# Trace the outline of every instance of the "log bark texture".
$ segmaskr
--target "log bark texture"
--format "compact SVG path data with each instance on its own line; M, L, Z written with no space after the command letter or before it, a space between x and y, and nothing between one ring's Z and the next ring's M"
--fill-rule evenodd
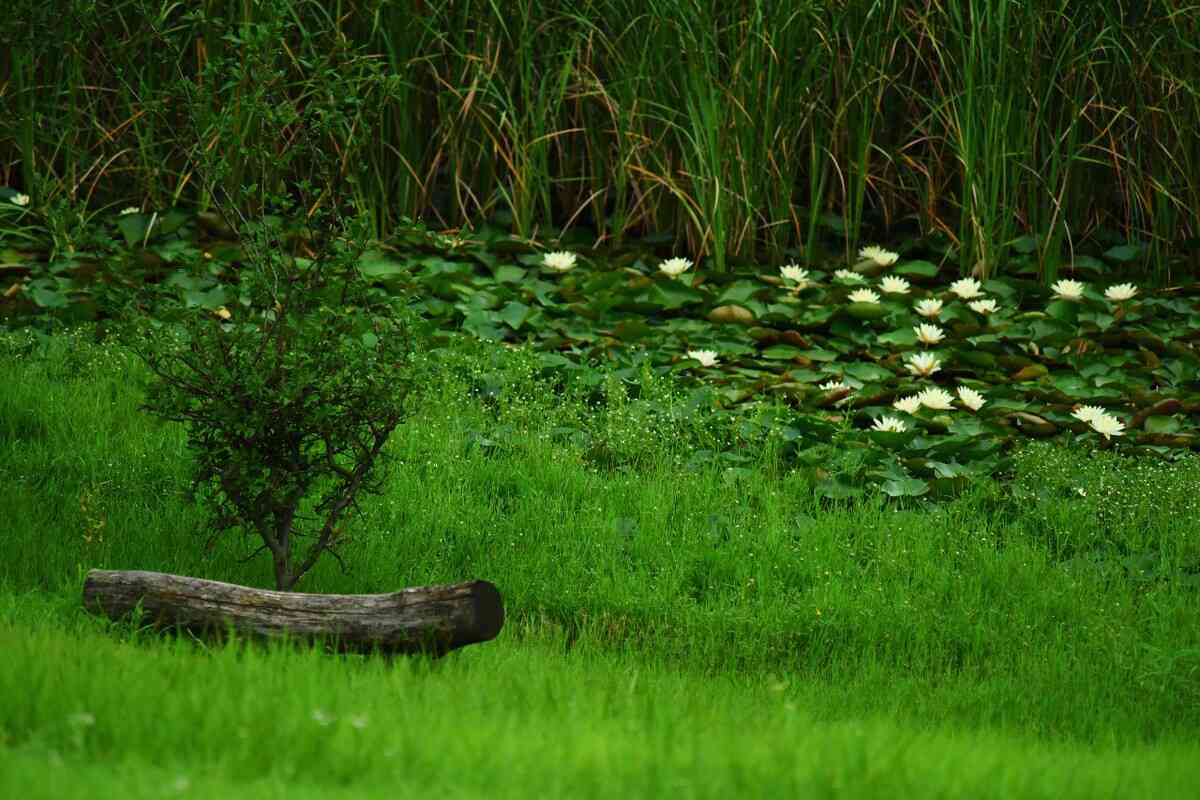
M489 582L479 581L449 585L407 588L393 593L358 595L311 594L265 590L226 583L158 572L90 570L84 583L83 602L86 609L116 619L127 617L140 605L144 616L158 626L182 628L200 634L223 633L232 627L237 633L263 638L324 639L341 651L398 653L431 652L438 654L495 638L503 625L503 604L498 590Z

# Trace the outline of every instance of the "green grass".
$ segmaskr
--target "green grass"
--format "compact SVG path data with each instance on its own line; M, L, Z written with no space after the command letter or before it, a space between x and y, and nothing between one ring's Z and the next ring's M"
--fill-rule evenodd
M458 796L728 796L736 793L1017 797L1186 796L1195 783L1200 715L1200 526L1194 494L1200 463L1192 457L1165 464L1045 445L1020 450L1010 481L984 483L946 503L826 502L769 447L738 469L687 466L689 450L727 435L704 413L653 422L641 413L646 399L611 394L600 404L541 386L522 352L477 347L454 350L416 418L397 432L385 495L367 499L346 556L350 574L325 561L300 586L306 591L373 592L426 583L484 578L500 586L509 619L499 639L434 662L341 658L285 648L208 647L101 622L78 608L82 573L89 568L152 569L267 586L270 568L249 541L223 540L206 550L199 507L186 496L187 453L181 431L137 412L138 365L118 350L66 335L43 344L10 334L0 344L0 495L7 522L0 534L0 697L0 794L35 784L45 796L97 795L126 786L135 794L163 796L185 785L196 795L366 796L438 790ZM499 374L508 390L480 395L480 378Z
M870 0L792 3L785 12L762 0L731 3L706 0L495 2L430 0L411 6L285 0L251 3L212 0L196 11L162 0L55 4L19 0L12 16L27 23L0 32L0 73L8 90L0 103L0 186L30 194L36 212L69 221L74 206L166 208L230 203L229 190L252 183L260 192L296 187L316 173L301 144L338 157L337 176L322 188L318 205L349 202L372 214L382 235L417 216L454 228L495 218L523 237L556 238L563 228L601 240L666 230L675 247L724 269L765 259L822 259L817 230L845 237L831 247L850 255L867 235L899 237L912 228L946 235L946 257L961 269L1006 275L1011 244L1036 250L1043 277L1052 278L1082 253L1131 244L1139 271L1180 275L1197 230L1200 187L1192 138L1200 110L1192 19L1171 0L1078 13L1070 0L989 0L972 6ZM204 159L212 152L225 153L227 170L215 175ZM257 216L262 197L240 201L240 211ZM85 246L66 228L63 243Z

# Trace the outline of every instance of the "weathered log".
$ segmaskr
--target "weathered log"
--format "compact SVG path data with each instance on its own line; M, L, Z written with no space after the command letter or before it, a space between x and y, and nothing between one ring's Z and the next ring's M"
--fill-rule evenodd
M140 607L145 619L159 626L180 628L200 634L219 634L232 629L240 634L261 638L322 639L342 651L397 653L431 652L439 655L460 647L495 639L503 624L503 604L497 588L489 582L479 581L449 585L407 588L393 593L358 595L311 594L265 590L226 583L158 572L90 570L84 583L83 602L86 609L116 619L127 617Z

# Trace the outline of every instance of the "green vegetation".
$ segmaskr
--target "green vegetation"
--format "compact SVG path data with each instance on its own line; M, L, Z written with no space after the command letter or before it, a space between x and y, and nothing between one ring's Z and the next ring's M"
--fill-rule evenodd
M0 27L0 718L0 796L486 796L1191 797L1200 783L1200 429L1200 286L1195 285L1200 89L1190 17L1166 0L1081 14L1069 0L927 4L882 0L772 4L683 0L320 2L20 1ZM293 646L206 642L99 619L79 608L82 577L89 568L147 569L316 592L357 593L482 578L501 588L508 618L500 639L436 660L338 656Z
M245 558L258 544L229 537L205 545L204 509L184 492L189 465L183 430L136 412L143 367L123 350L67 334L44 341L29 333L4 337L0 367L11 379L0 396L0 501L12 522L4 532L0 631L4 652L0 689L11 700L0 713L5 780L19 782L53 762L63 795L131 780L150 795L181 781L207 795L243 789L271 796L292 785L316 796L433 784L466 794L520 794L532 785L583 796L655 795L674 785L683 795L708 796L750 786L873 794L893 784L953 796L1187 796L1200 714L1200 537L1195 492L1200 462L1188 456L1171 465L1037 443L1016 452L1011 483L981 482L947 502L829 501L771 447L743 464L688 463L696 446L737 440L730 418L704 411L648 425L646 410L677 392L668 381L651 382L642 398L555 395L537 378L535 353L464 343L450 347L412 420L395 431L383 494L349 522L345 575L335 562L320 562L306 580L307 591L358 592L477 577L492 579L503 591L510 619L500 639L431 664L340 658L279 648L204 647L90 619L78 607L81 569L142 567L260 585L271 582L269 564ZM481 394L485 377L503 388Z
M659 232L679 249L724 267L764 260L849 258L862 243L933 233L958 268L1002 275L1017 246L1030 248L1044 277L1052 280L1079 255L1127 245L1141 268L1163 275L1193 266L1200 209L1200 166L1192 132L1200 127L1200 90L1192 16L1172 0L1100 5L1083 14L1073 0L981 0L968 5L874 0L789 2L787 14L765 0L543 0L510 4L484 0L385 3L345 0L332 8L322 0L207 0L198 6L161 0L115 0L111 2L17 0L0 32L0 185L16 186L53 219L56 246L68 246L99 206L135 206L148 213L183 206L212 210L245 185L267 194L308 177L313 155L293 152L297 142L309 138L340 162L336 196L372 213L379 237L392 233L406 216L456 228L499 216L510 233L549 241L568 228L611 243ZM196 167L213 151L230 156L228 173L200 176ZM240 211L257 217L262 201L248 197Z

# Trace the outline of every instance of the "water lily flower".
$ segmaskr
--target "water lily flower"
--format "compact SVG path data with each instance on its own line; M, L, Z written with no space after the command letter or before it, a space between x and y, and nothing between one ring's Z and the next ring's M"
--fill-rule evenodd
M910 356L906 367L913 375L928 376L940 370L940 361L933 353L927 352L922 352Z
M861 249L858 254L860 259L868 260L872 261L879 266L889 266L896 262L899 257L898 253L889 251L877 246L868 246Z
M928 324L923 323L913 328L919 341L926 345L936 344L944 338L944 332L939 326Z
M880 289L885 293L906 294L910 291L910 285L907 280L894 276L887 276L881 279Z
M1079 420L1090 424L1093 419L1106 413L1104 408L1099 406L1090 406L1084 405L1072 411L1072 416Z
M942 310L943 304L941 300L927 298L917 302L915 306L917 313L928 318L937 318Z
M889 416L882 416L874 421L873 430L884 432L903 433L907 430L907 425L901 420L897 418Z
M970 299L982 296L982 289L979 281L971 277L967 277L954 282L949 288L950 291L963 299Z
M896 409L902 411L911 415L915 415L921 406L921 396L918 394L894 401L892 406Z
M1052 285L1051 289L1059 299L1073 301L1081 299L1085 288L1085 284L1078 281L1067 279L1061 279Z
M659 266L659 270L671 277L676 277L689 269L694 263L690 260L679 257L675 257L662 262Z
M824 391L829 392L841 390L849 388L843 381L835 379L820 385L819 388Z
M918 395L921 404L931 409L938 410L952 410L952 406L953 396L945 390L935 386L927 388Z
M29 195L25 194L17 194L11 197L11 202L16 205L24 207L28 205L30 201Z
M1124 283L1111 286L1105 291L1105 295L1109 300L1116 301L1120 301L1129 300L1137 294L1138 290L1132 283Z
M718 355L716 351L708 350L688 350L687 356L699 362L704 367L712 367L717 363Z
M850 293L847 298L851 303L861 303L878 304L880 300L880 296L870 289L859 289Z
M864 282L865 278L861 275L850 270L840 269L835 271L834 275L836 279L838 279L849 282Z
M139 213L140 209L136 206L132 206L124 209L120 211L119 216L125 216L131 214Z
M570 270L575 266L576 260L576 255L572 253L563 251L545 253L542 262L543 266L557 272L566 272Z
M972 411L978 411L986 401L980 392L964 386L959 386L956 391L962 403Z
M810 285L809 275L809 271L796 265L792 264L780 268L781 276L797 285L794 287L798 290L805 288Z
M1095 416L1089 420L1090 426L1097 432L1103 435L1107 440L1114 436L1118 436L1123 435L1125 424L1115 417L1106 413L1102 413Z
M967 305L973 311L982 315L986 315L997 312L999 308L995 300L990 298L988 299L973 301Z

